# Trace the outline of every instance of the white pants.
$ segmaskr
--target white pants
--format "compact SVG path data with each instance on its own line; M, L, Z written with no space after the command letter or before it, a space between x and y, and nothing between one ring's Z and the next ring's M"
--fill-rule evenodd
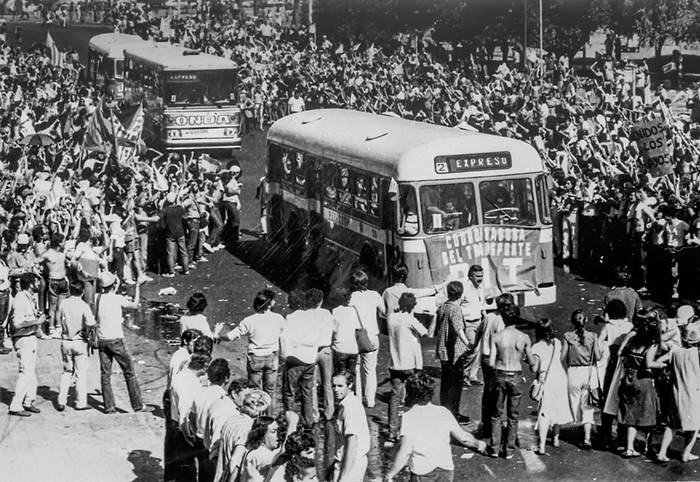
M23 405L30 405L36 398L37 387L36 364L38 340L36 336L32 335L18 338L14 341L14 347L17 354L19 365L19 375L17 379L14 395L9 408L10 411L19 411L23 410Z
M58 400L58 405L66 405L69 390L73 377L75 377L76 395L76 408L85 408L87 405L87 382L88 360L88 351L86 342L82 340L63 340L61 343L61 350L63 361L63 372L61 376Z
M366 454L364 456L357 458L346 480L349 482L363 482L365 474L368 464L368 459ZM333 481L337 482L340 476L340 472L341 462L336 461Z
M568 394L571 411L575 422L585 424L590 424L594 423L594 418L595 408L589 406L587 402L588 392L585 387L589 385L594 389L598 387L598 383L595 374L589 366L578 366L574 367L568 367L567 373L568 385Z
M370 336L370 340L378 349L372 352L360 354L357 372L359 375L356 381L356 394L365 400L367 407L374 407L377 389L377 366L379 346L379 340L378 335Z

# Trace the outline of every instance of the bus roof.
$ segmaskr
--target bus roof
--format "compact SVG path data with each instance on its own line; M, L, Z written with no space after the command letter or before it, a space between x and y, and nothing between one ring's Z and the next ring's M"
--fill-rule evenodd
M543 164L536 150L528 144L510 138L464 131L459 129L403 119L387 115L381 115L341 109L318 109L289 115L275 122L268 131L268 141L307 152L313 155L342 162L354 167L387 176L395 177L399 181L414 181L488 176L538 173L543 171ZM469 168L469 172L462 171L436 174L435 157L440 156L461 156L473 154L493 154L508 152L512 160L512 167L492 169Z
M123 59L125 47L134 44L146 44L147 42L137 35L118 33L104 33L92 37L89 42L89 48L106 55L111 58Z
M188 71L211 70L223 70L234 69L237 67L234 62L225 58L204 53L200 53L183 47L166 44L150 44L146 46L127 46L125 49L125 55L133 58L142 60L153 65L161 67L165 71Z

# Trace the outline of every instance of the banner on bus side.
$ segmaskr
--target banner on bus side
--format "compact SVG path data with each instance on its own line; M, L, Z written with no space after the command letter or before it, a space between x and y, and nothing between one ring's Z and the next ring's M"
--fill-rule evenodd
M487 296L494 296L502 292L526 290L536 290L538 285L536 277L536 260L539 243L539 230L527 229L516 227L490 226L476 226L436 236L425 241L433 280L456 280L466 284L468 280L468 270L471 265L480 265L484 270L484 287Z
M644 119L634 125L632 129L632 139L636 141L638 146L646 168L652 176L657 177L663 176L672 173L674 168L674 163L671 140L667 137L668 127L662 117L655 117L652 119Z

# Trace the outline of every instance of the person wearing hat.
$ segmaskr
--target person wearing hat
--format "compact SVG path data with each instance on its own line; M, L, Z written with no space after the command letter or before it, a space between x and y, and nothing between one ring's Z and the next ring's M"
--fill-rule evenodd
M36 258L32 250L29 249L30 243L30 238L28 234L24 233L20 233L17 237L14 249L7 255L7 263L9 270L10 279L13 285L13 293L17 291L17 283L21 275L28 272L34 272L36 264Z
M104 271L99 279L103 294L98 295L96 302L97 321L99 342L99 353L101 373L101 387L104 405L104 413L117 413L111 383L112 362L116 359L124 375L132 408L136 412L144 410L145 406L142 400L139 384L135 374L133 361L125 345L123 328L124 318L123 309L138 309L140 291L138 283L135 287L135 294L133 300L116 293L117 285L117 277L109 271Z
M682 462L687 462L698 459L698 456L691 453L695 443L700 425L700 358L698 354L698 347L700 343L700 324L696 318L683 329L682 347L673 349L650 365L653 368L663 368L669 362L673 372L673 403L670 408L669 425L665 427L661 444L657 457L658 462L669 462L667 451L673 439L675 430L684 431L685 443L681 458Z

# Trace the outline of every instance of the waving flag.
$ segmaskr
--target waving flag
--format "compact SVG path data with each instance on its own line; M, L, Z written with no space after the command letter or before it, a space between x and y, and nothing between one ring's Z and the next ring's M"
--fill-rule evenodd
M51 35L49 31L47 33L45 41L45 46L50 50L51 64L59 67L63 67L63 55L56 44Z
M104 113L104 106L102 101L95 110L87 125L84 135L83 144L84 149L91 151L109 152L111 149L111 145L114 134L114 130L113 125ZM111 117L111 109L110 114Z
M133 115L126 129L123 124L112 113L112 120L114 128L116 150L116 155L119 165L126 165L132 163L137 156L142 133L144 125L144 112L141 104Z

